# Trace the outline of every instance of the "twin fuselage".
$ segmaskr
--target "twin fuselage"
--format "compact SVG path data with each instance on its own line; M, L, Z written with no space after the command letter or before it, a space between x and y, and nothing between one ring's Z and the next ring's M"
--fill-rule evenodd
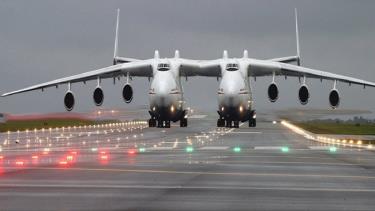
M180 65L178 59L159 59L153 67L154 75L149 92L150 114L155 116L158 119L177 121L185 116L185 104L182 85L181 86ZM218 112L221 118L233 121L247 121L248 119L249 113L253 108L252 94L249 80L247 76L247 68L242 68L241 62L234 59L223 59L221 63L221 78L218 90Z

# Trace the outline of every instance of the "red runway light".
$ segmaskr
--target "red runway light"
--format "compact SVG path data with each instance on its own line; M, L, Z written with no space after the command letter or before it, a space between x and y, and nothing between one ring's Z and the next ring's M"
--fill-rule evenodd
M0 160L4 159L4 156L0 156Z
M69 163L66 161L60 161L59 164L65 166Z
M67 157L66 155L66 160L69 161L73 161L74 157L72 155L68 155Z
M77 153L77 151L71 151L71 154L76 155Z
M137 154L136 153L136 150L134 149L129 149L128 152L128 154L133 155Z
M36 159L40 158L36 155L32 156L32 159Z
M48 155L49 153L49 151L43 151L43 155Z
M101 155L100 158L102 160L108 160L108 156L106 155Z
M100 154L106 154L106 151L100 151Z
M23 161L17 161L14 163L18 166L22 166L26 163Z

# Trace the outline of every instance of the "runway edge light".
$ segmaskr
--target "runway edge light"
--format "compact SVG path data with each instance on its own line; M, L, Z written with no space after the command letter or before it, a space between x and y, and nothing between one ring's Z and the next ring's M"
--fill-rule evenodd
M333 153L336 152L337 152L337 148L333 146L331 147L329 147L329 151Z
M191 153L195 150L194 149L192 146L188 146L188 148L187 146L185 150L187 151L185 152Z
M237 153L241 152L241 148L237 146L238 147L234 147L233 150L233 151Z
M285 146L283 146L282 148L281 146L281 150L284 154L285 153L289 152L289 147Z

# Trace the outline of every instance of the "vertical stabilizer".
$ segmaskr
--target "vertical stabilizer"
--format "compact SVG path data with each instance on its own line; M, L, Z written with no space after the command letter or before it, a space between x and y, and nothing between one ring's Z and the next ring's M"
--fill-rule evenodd
M118 39L119 23L120 9L117 9L117 16L115 36L114 50L113 63L115 65L117 64L118 48Z
M297 65L300 66L301 64L300 48L299 35L298 17L297 8L295 8L295 21L296 37L296 41L297 55L298 59L297 60Z

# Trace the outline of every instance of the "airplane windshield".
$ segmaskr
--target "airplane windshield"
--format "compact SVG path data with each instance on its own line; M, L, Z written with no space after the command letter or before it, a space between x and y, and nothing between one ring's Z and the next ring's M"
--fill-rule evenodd
M166 71L170 70L170 65L167 63L162 63L158 64L157 70L158 69L160 71Z
M234 63L228 63L226 67L226 70L229 71L237 71L239 69L238 64Z

